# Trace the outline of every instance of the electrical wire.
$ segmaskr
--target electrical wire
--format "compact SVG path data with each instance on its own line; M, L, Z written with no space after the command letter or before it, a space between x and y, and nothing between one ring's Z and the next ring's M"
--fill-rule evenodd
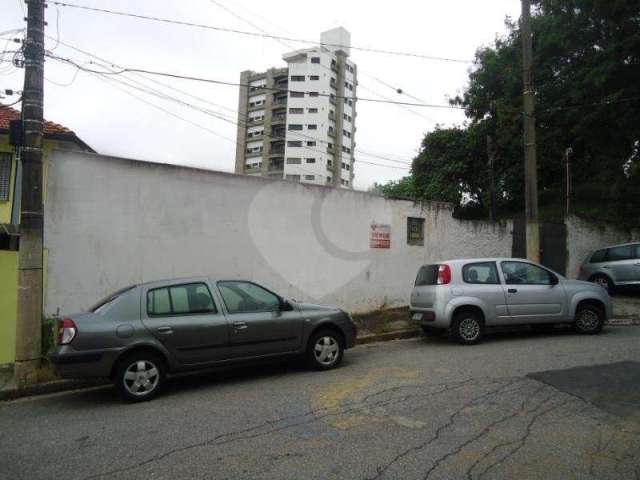
M420 53L389 50L368 47L356 46L347 46L339 44L326 43L303 39L263 33L250 32L236 29L184 21L167 18L93 7L65 2L48 0L47 3L59 6L79 9L89 11L133 18L151 21L212 30L249 36L269 38L300 43L304 43L328 47L341 48L349 48L367 52L398 56L405 56L437 61L469 64L474 63L474 60L468 60L428 55Z

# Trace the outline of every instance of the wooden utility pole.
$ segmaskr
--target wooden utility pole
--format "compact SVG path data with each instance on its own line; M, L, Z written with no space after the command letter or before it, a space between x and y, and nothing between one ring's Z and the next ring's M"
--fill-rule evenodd
M43 286L43 163L42 158L43 124L44 39L44 19L45 5L43 0L28 0L27 35L24 45L25 70L22 100L22 117L24 133L24 142L21 148L22 178L18 280L18 305L17 316L15 378L20 385L34 380L35 372L41 358L41 337Z
M573 148L567 148L564 153L565 173L566 178L565 197L565 214L567 217L570 213L571 203L572 190L571 177L571 159L573 152Z
M535 94L533 85L532 64L532 38L530 22L530 0L522 0L521 32L523 49L523 78L524 90L523 94L524 108L524 143L525 165L525 206L526 228L526 250L528 259L535 262L540 262L538 207L537 176L536 141L535 118Z

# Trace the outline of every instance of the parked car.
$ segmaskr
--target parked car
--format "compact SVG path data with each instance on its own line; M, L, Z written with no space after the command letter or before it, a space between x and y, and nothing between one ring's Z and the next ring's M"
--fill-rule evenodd
M612 313L612 305L608 293L599 286L588 282L567 279L545 267L525 260L502 258L492 259L450 260L422 266L419 270L410 299L411 318L428 334L448 330L452 337L463 344L474 344L481 341L486 327L518 325L532 325L543 330L555 324L573 324L578 332L586 334L599 333Z
M264 287L250 281L224 280L196 277L146 283L127 287L102 300L87 312L69 316L58 322L58 344L49 356L59 376L68 378L91 377L110 377L123 398L133 401L149 400L158 394L168 374L280 355L304 354L310 366L319 370L334 368L341 362L344 350L355 346L356 328L349 314L335 307L308 304L289 301Z
M616 287L625 286L640 285L640 243L627 243L603 248L590 253L580 267L579 278L585 280L596 283L607 289L612 294Z

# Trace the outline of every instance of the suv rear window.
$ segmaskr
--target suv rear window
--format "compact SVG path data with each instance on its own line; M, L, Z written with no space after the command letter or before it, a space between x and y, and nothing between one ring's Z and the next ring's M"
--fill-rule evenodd
M595 263L604 262L606 257L606 253L607 253L606 249L602 249L602 250L595 251L591 257L590 262L591 263Z
M615 247L608 249L607 261L611 261L627 260L633 258L632 253L632 249L630 245L625 246Z
M439 265L425 265L420 268L417 275L415 282L415 286L433 285L437 284L438 271Z

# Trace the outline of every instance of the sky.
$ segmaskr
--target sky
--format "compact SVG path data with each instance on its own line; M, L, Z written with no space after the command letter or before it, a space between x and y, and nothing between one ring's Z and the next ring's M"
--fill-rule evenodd
M88 73L57 60L47 59L45 67L45 118L67 126L101 154L233 172L235 160L236 125L219 117L237 120L238 87L134 74L106 77ZM472 61L477 48L491 44L497 36L505 33L505 18L519 18L519 0L474 0L369 2L326 0L322 2L234 0L74 0L70 3L247 31L265 31L271 34L317 41L324 30L342 26L351 32L352 45ZM287 51L308 47L308 43L279 42L271 39L116 16L50 4L47 10L46 48L58 56L71 59L89 69L105 69L85 54L72 49L67 44L103 59L109 64L239 83L240 72L248 69L256 71L285 66L282 56ZM464 122L464 114L458 110L415 107L361 101L357 103L356 138L357 149L365 153L356 153L354 189L361 190L405 176L424 136L437 125L450 126ZM446 62L352 50L351 58L358 66L358 97L442 105L465 89L471 63ZM0 33L25 26L22 0L3 0ZM7 89L22 90L23 71L6 62L0 64L0 93ZM23 35L19 32L0 36L0 50L13 50L17 44L6 41ZM9 104L18 98L8 96L0 102Z

